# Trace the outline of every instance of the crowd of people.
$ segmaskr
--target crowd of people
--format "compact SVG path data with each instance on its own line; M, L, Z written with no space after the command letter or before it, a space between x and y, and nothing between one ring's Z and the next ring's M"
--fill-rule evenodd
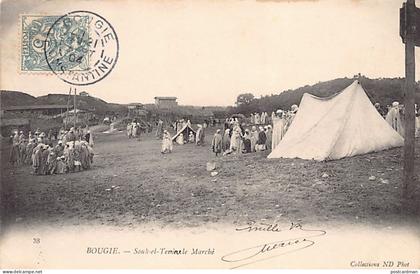
M32 165L32 174L39 175L61 174L89 169L93 161L93 136L87 126L83 127L72 127L68 131L62 128L57 133L50 130L47 134L37 129L33 134L30 130L26 135L23 131L15 131L11 137L12 147L10 155L10 161L14 166L25 165ZM248 119L234 118L225 119L224 129L217 129L212 139L211 148L216 156L232 154L250 153L267 150L273 150L280 142L290 126L299 109L297 105L292 105L289 111L278 110L269 116L266 112L252 113ZM208 124L198 124L194 131L189 120L180 119L171 124L176 133L176 137L172 138L170 132L164 128L163 120L157 120L156 137L162 140L161 153L169 153L173 151L173 143L181 145L190 143L199 146L205 145L205 132ZM397 102L393 102L391 106L387 106L387 112L376 102L375 107L378 111L390 125L394 129L402 136L404 136L404 107ZM142 128L140 124L134 120L127 125L127 138L139 138ZM420 112L416 104L416 137L420 136Z
M256 113L252 113L249 119L231 118L227 118L224 123L224 130L218 129L214 135L211 143L211 147L216 156L241 153L250 153L273 149L281 140L291 123L298 110L298 105L293 105L289 111L279 110L269 116L267 112ZM168 129L164 129L164 124L162 120L158 121L155 135L157 139L162 139L161 153L168 153L172 152L174 143L181 145L190 143L194 143L199 146L205 145L205 132L208 124L198 124L195 131L187 129L192 128L190 120L180 119L171 124L176 134L173 139Z
M141 133L141 132L145 130L147 128L142 127L140 123L135 120L133 120L133 121L127 124L127 136L129 139L134 138L140 139Z
M261 125L259 124L264 125L269 123L269 117L267 112L263 112L259 113L252 113L250 116L250 123L252 124Z
M27 165L32 167L32 174L37 175L46 175L61 174L80 171L90 169L93 159L94 153L93 148L93 136L87 126L83 128L72 128L67 131L63 129L59 130L58 134L52 134L51 129L47 135L38 129L33 133L29 131L26 136L23 131L15 130L11 138L12 146L10 154L10 161L13 166Z
M229 127L224 129L224 133L222 137L219 129L213 138L212 144L213 150L218 156L221 152L225 155L233 153L249 153L258 151L262 151L267 149L271 149L272 131L271 125L252 126L251 129L247 128L245 123L239 123L238 119L229 121ZM220 134L221 138L218 135Z
M279 110L272 112L270 116L265 112L251 114L249 120L250 128L246 128L246 123L240 123L237 118L226 119L224 133L219 130L217 130L213 138L212 145L212 149L216 155L236 153L247 153L265 150L273 150L280 142L290 126L295 116L299 109L298 105L292 105L289 111ZM404 106L394 101L391 106L389 106L385 109L381 107L378 102L374 105L377 110L392 127L395 130L402 136L404 136ZM415 131L416 137L420 137L420 110L417 104L415 110L416 117L415 119L416 127Z
M222 136L221 130L217 130L212 141L212 147L213 151L217 156L221 154L225 155L229 154L244 153L251 153L259 151L270 150L274 149L284 135L298 110L298 105L293 105L289 111L278 110L269 117L267 113L268 112L256 113L251 114L248 125L244 122L240 123L238 118L234 118L226 119L225 124L224 132Z
M266 111L252 113L249 118L244 119L238 118L226 118L223 131L217 128L211 143L211 147L216 156L241 153L251 153L259 151L270 150L274 149L280 142L286 133L299 109L298 105L292 105L290 110L285 111L280 109L270 115ZM162 140L161 153L168 153L172 152L174 143L181 145L189 143L194 143L197 145L204 145L206 124L198 124L196 130L188 130L184 132L186 125L192 128L191 121L184 119L180 119L170 124L177 136L173 138L170 133L165 127L163 120L158 120L156 130L156 138ZM390 124L393 128L403 136L404 132L403 127L403 107L398 102L394 102L386 112L379 104L375 104L376 109ZM139 135L141 129L138 123L133 122L127 125L127 134L130 139ZM416 136L418 135L420 126L419 112L416 105L416 125Z

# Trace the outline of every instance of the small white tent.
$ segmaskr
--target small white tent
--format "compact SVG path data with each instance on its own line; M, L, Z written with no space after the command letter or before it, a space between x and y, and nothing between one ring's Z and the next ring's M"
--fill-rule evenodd
M195 137L196 133L191 126L191 124L189 123L187 123L172 137L172 141L176 141L176 138L182 133L185 141L186 140L187 140L190 133L191 131L194 135Z
M267 158L296 158L320 160L332 160L397 147L403 145L403 139L381 116L372 104L358 81L354 82L342 91L328 98L320 98L307 93L303 95L298 112L284 137L275 149L269 154Z

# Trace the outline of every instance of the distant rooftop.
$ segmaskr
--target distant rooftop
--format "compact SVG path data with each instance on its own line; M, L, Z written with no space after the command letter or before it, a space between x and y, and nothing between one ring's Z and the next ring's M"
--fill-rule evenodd
M168 96L170 97L160 96L156 96L158 97L154 97L154 99L165 100L175 100L178 98L176 97L172 97Z
M125 105L129 106L143 106L143 104L141 103L129 103Z

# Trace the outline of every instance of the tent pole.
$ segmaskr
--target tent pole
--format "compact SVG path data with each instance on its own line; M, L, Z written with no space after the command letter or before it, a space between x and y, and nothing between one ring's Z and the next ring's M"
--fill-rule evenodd
M403 185L402 194L404 200L409 199L411 195L411 186L414 181L414 164L415 148L414 144L415 138L415 113L414 106L415 100L414 96L415 90L415 47L414 43L415 35L414 25L415 19L415 4L414 0L408 0L406 6L406 16L408 23L406 26L405 61L405 84L404 91L405 103L404 101L405 111L404 154L403 175Z

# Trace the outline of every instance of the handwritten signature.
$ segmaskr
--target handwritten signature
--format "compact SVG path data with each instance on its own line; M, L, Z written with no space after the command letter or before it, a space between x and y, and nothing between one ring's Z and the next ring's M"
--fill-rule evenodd
M296 236L285 239L281 239L274 241L257 245L232 252L221 257L222 262L235 263L237 265L231 268L238 268L243 266L270 259L297 251L302 250L314 245L315 241L310 239L317 237L324 236L327 231L316 229L306 229L299 223L292 223L288 228L282 229L279 224L257 223L253 221L244 227L236 228L236 231L249 232L272 232L277 233L290 231Z

